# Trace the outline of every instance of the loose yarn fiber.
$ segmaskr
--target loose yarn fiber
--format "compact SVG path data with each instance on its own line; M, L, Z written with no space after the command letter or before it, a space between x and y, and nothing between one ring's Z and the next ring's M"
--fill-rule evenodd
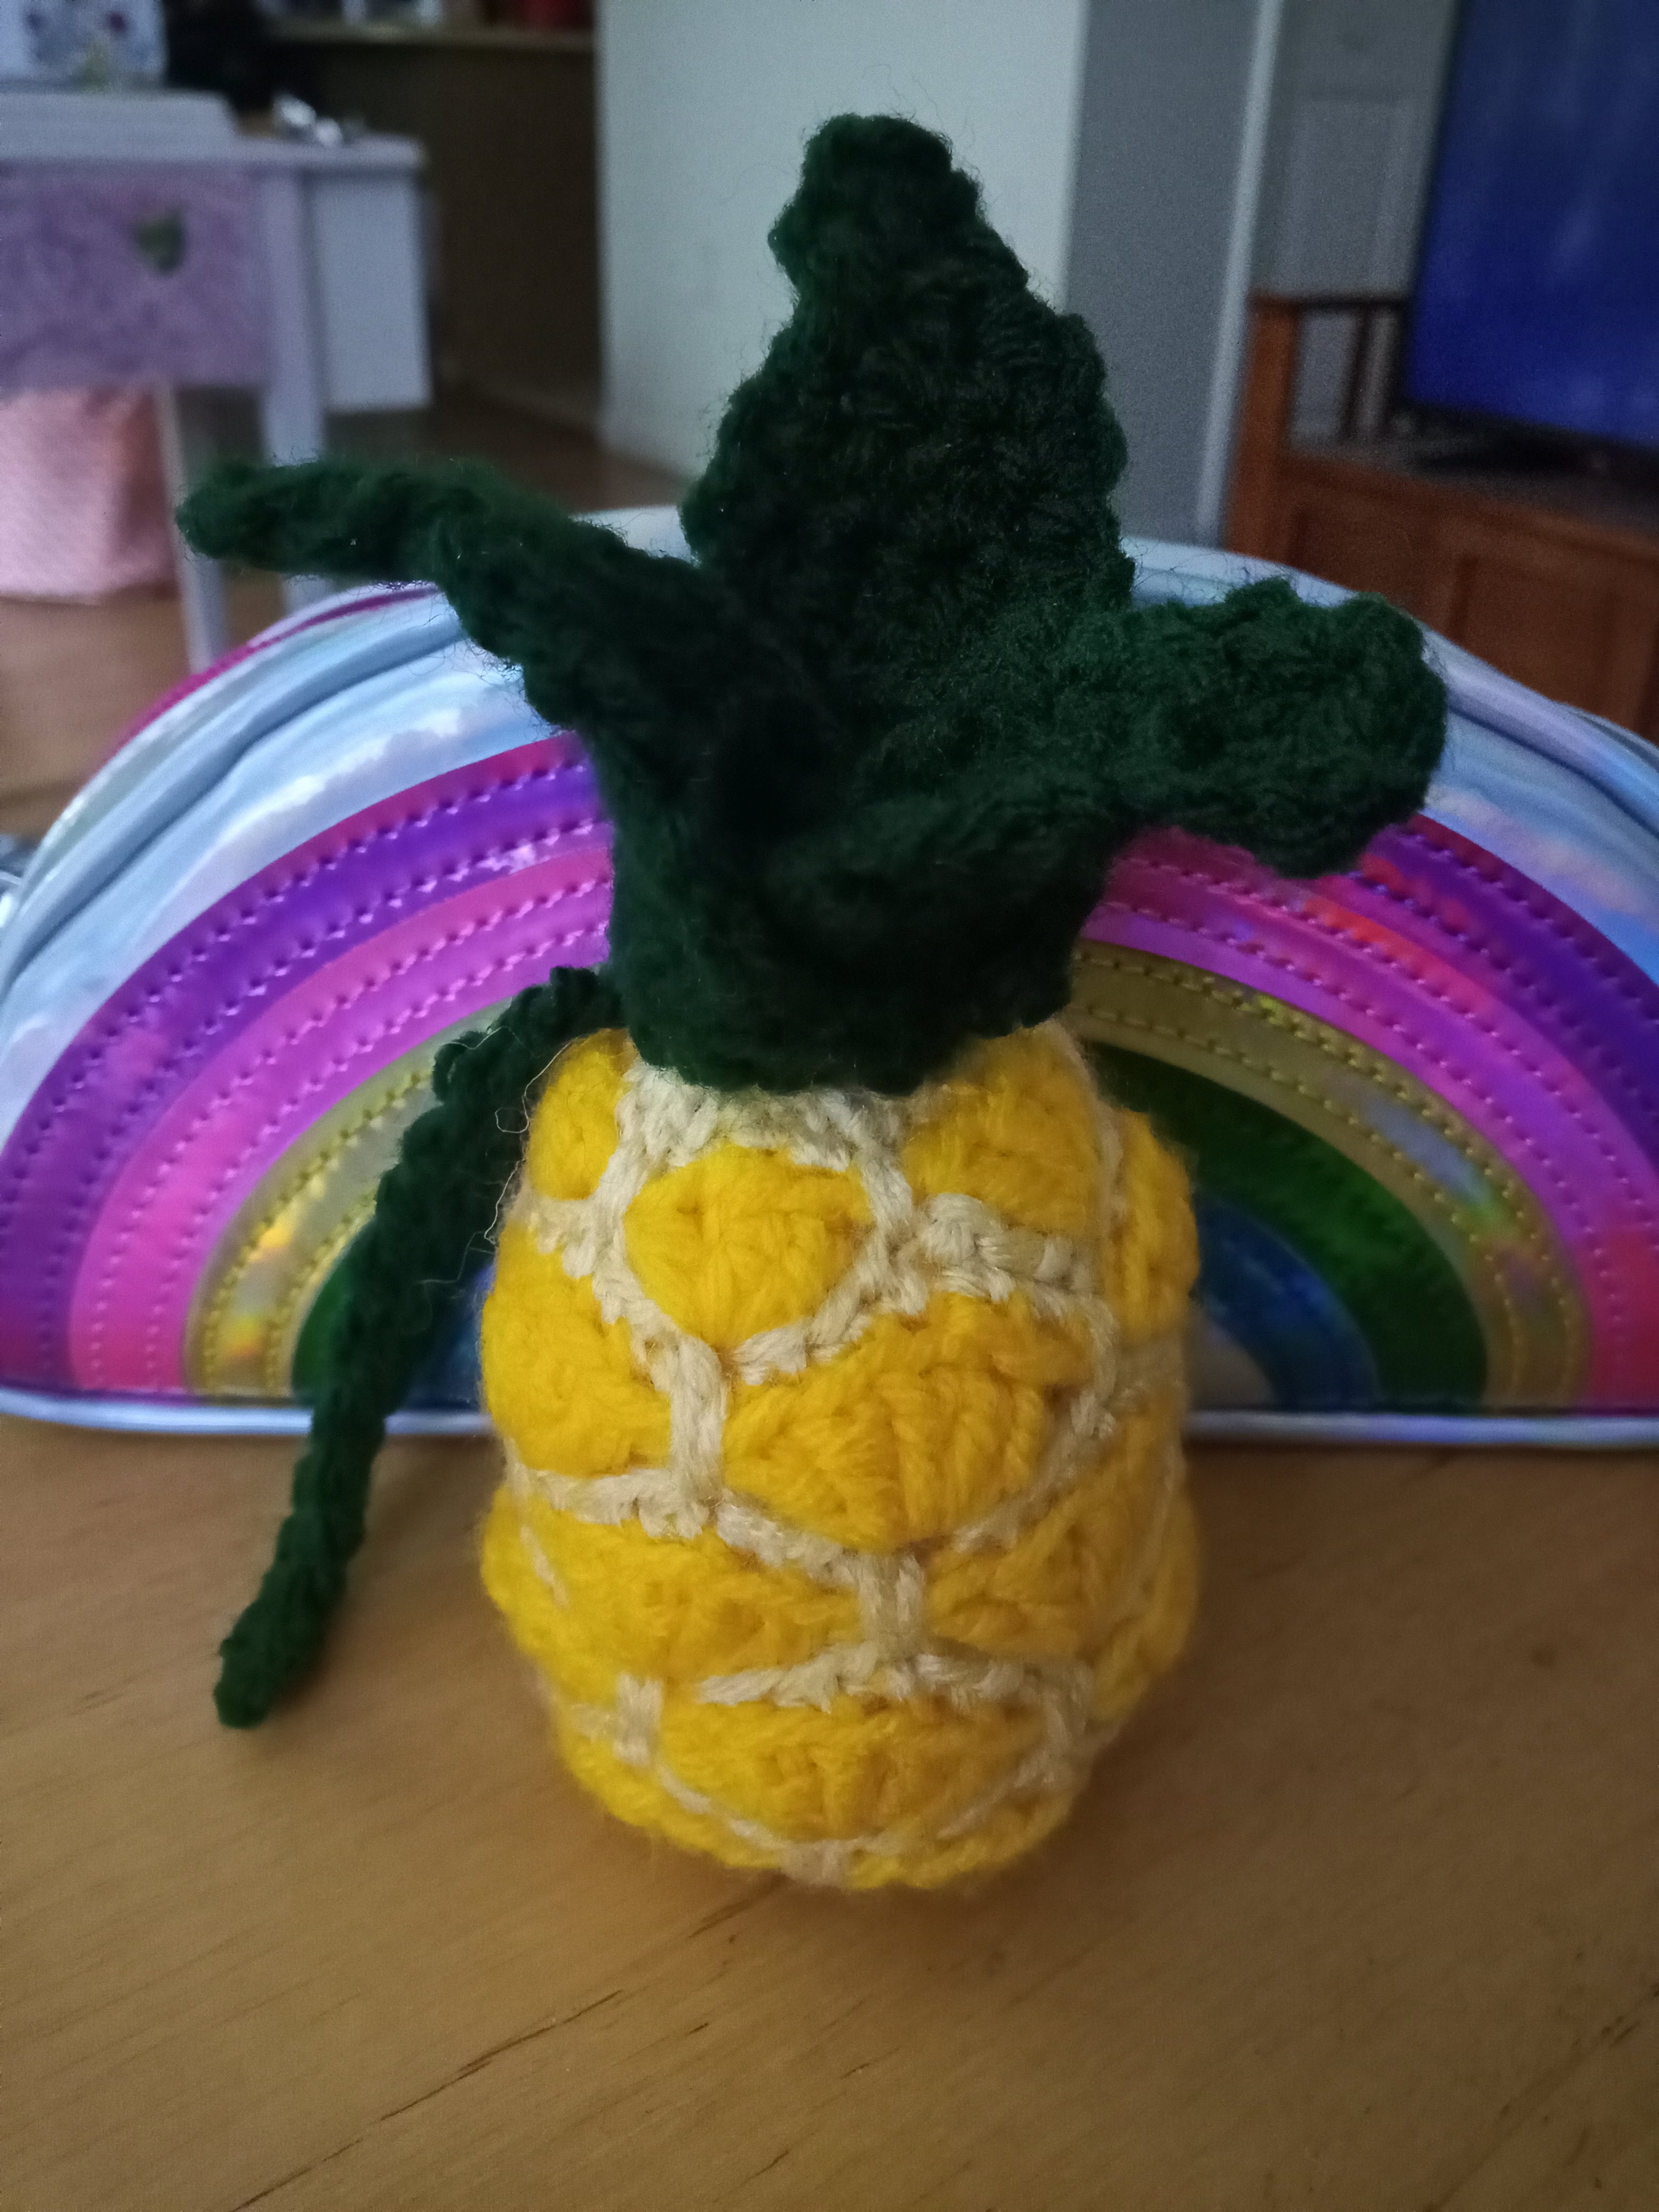
M616 1015L617 1002L601 975L563 969L519 995L488 1034L458 1038L439 1054L433 1078L436 1104L409 1128L398 1160L380 1182L374 1217L349 1253L347 1289L307 1449L295 1468L291 1507L259 1591L225 1640L216 1702L221 1720L234 1727L257 1725L289 1684L312 1663L343 1587L348 1565L362 1540L372 1463L384 1437L386 1415L403 1400L454 1290L489 1250L502 1186L514 1175L522 1141L525 1099L565 1042Z
M714 1092L641 1061L623 1032L604 1032L566 1052L538 1106L483 1326L484 1386L508 1466L484 1536L485 1583L548 1689L558 1747L578 1780L624 1820L728 1863L837 1887L936 1886L994 1869L1030 1849L1065 1816L1097 1751L1184 1643L1197 1587L1194 1525L1181 1481L1181 1329L1197 1255L1183 1172L1139 1117L1106 1109L1070 1037L1051 1024L972 1050L948 1076L898 1102L842 1089L784 1096Z

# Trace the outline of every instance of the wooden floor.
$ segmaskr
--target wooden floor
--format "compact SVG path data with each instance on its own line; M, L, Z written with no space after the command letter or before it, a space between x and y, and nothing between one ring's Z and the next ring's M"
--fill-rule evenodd
M471 1552L493 1472L485 1446L404 1445L391 1455L368 1545L325 1674L279 1721L251 1737L219 1731L209 1704L215 1643L262 1566L287 1481L281 1445L112 1438L0 1424L0 1678L4 1683L6 2099L0 2201L17 2212L517 2212L517 2208L972 2212L1653 2212L1659 2181L1659 1480L1638 1458L1207 1450L1196 1468L1208 1559L1205 1612L1193 1656L1104 1762L1079 1816L1035 1864L969 1899L846 1900L738 1878L633 1838L583 1802L545 1753L541 1713L478 1589Z
M175 597L143 592L93 607L0 599L0 834L37 838L127 726L160 694L185 673L185 646ZM487 459L579 510L657 503L677 496L677 480L659 469L604 452L586 438L459 393L447 393L428 414L341 419L337 445L383 455L465 453ZM283 608L275 579L244 575L232 584L233 627L240 641L278 618Z

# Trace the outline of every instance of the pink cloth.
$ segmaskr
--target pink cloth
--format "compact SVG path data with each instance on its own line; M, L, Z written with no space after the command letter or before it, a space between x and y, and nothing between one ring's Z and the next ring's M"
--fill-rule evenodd
M154 400L143 391L42 390L0 398L0 595L68 599L97 599L134 587L166 585L174 579L173 557Z

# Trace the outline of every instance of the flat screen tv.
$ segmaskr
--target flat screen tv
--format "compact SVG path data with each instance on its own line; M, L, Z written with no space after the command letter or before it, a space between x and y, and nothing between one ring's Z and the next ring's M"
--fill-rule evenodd
M1599 444L1659 450L1659 0L1465 0L1451 69L1405 358L1404 397L1417 407L1561 434Z

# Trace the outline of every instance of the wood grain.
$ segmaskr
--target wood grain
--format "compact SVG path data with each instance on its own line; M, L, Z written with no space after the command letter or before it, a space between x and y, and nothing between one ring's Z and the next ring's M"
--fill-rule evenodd
M187 664L179 602L173 592L132 592L95 604L0 599L0 832L32 839L40 836L128 726L186 673ZM280 617L283 602L274 578L238 576L230 586L232 633L239 641Z
M213 1645L262 1565L287 1479L282 1445L110 1437L0 1423L7 2089L0 2201L20 2212L277 2212L488 2208L928 2208L928 2212L1221 2212L1304 2205L1358 2212L1644 2212L1659 2200L1659 1769L1653 1720L1659 1632L1659 1468L1651 1456L1206 1452L1197 1462L1209 1581L1196 1651L1104 1765L1078 1819L1035 1865L972 1899L851 1901L743 1881L635 1839L582 1802L545 1754L540 1714L477 1589L468 1553L493 1474L488 1448L408 1443L389 1454L370 1541L325 1674L276 1724L248 1737L220 1732L208 1704Z
M129 725L187 672L178 599L168 593L132 593L94 605L0 599L0 834L38 839ZM341 418L333 425L337 447L380 458L463 454L483 458L579 511L668 502L678 496L678 481L660 469L600 449L590 437L447 390L424 413ZM247 573L230 579L232 636L243 641L281 617L282 601L275 577Z

